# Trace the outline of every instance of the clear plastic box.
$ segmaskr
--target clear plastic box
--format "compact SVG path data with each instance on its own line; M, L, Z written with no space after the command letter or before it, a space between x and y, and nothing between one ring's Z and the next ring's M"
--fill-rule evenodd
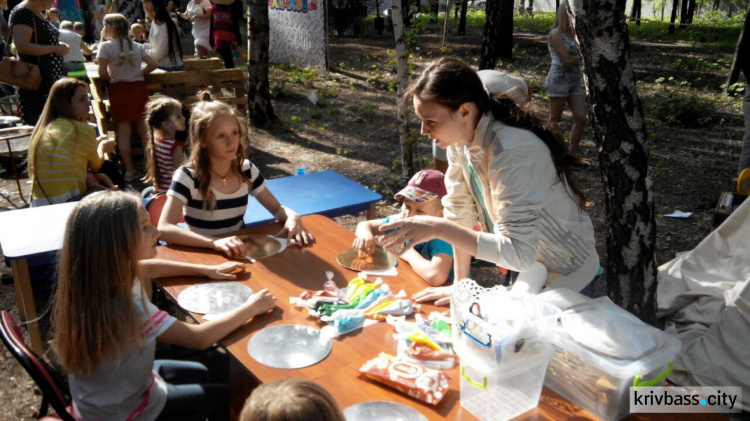
M491 368L470 359L462 359L461 365L460 394L460 405L478 418L487 421L495 421L508 420L536 407L539 401L548 363L555 353L548 345L532 356L527 354L525 358L516 358L496 367Z
M576 341L562 330L558 330L553 336L552 341L556 354L549 364L544 384L551 389L570 401L580 406L599 418L606 420L619 420L629 414L629 388L634 385L634 377L639 376L642 385L658 385L671 371L671 363L680 348L679 339L665 332L659 346L637 360L628 360L605 356L589 349Z

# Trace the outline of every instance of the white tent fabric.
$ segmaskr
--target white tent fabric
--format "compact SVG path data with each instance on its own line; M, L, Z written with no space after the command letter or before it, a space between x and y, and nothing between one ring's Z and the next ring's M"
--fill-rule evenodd
M657 311L659 316L667 318L667 330L678 335L682 342L682 349L674 364L674 372L668 379L679 385L714 386L740 386L743 390L742 407L746 410L750 409L750 348L747 344L750 333L750 247L750 200L747 200L718 228L711 233L692 251L682 254L658 268Z

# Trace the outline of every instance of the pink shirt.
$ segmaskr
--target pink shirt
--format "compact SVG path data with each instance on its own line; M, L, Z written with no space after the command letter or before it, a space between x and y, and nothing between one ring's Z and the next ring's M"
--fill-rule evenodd
M141 64L146 53L142 46L138 43L132 42L132 60L130 60L131 52L130 48L126 40L122 40L123 50L120 46L121 43L119 39L102 42L99 47L98 58L108 60L107 70L111 78L111 83L120 82L126 82L143 81L144 79L141 69ZM116 64L122 57L122 63ZM124 56L120 55L124 52Z

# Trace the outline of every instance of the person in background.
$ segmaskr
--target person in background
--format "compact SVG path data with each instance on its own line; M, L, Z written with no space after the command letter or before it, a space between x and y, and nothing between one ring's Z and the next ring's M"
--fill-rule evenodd
M42 12L51 8L51 0L26 0L16 6L11 13L9 22L12 29L13 41L20 60L32 63L38 63L42 81L36 90L19 89L18 93L21 112L21 116L25 124L35 126L45 106L49 94L53 84L62 77L62 57L69 52L69 45L59 42L59 31L45 17Z
M575 36L568 15L566 2L561 2L558 9L554 25L549 36L548 47L551 59L551 65L545 84L550 102L550 112L548 120L549 125L556 130L562 115L565 104L569 105L574 119L574 123L569 136L569 149L571 154L577 156L579 152L579 145L587 119L587 106L582 85L582 75L580 67L580 54L575 41ZM575 166L587 166L586 162Z
M153 71L156 67L156 61L146 53L141 45L133 42L129 35L129 24L123 15L117 14L110 14L104 17L103 41L100 46L98 56L100 78L110 81L109 93L111 118L117 124L117 138L119 149L125 168L124 180L129 182L142 177L142 173L137 171L131 155L131 128L132 122L136 122L139 138L143 141L147 140L147 135L143 115L148 98L144 80L144 75ZM142 61L146 63L145 67L141 68Z
M196 50L196 55L201 58L207 57L213 50L209 39L211 30L211 16L212 6L210 0L190 0L186 7L186 11L179 15L184 19L188 19L192 24L192 33Z
M531 91L526 83L522 78L503 72L495 70L480 70L477 73L488 92L503 94L515 102L520 107L525 109L531 101ZM433 168L443 173L446 173L448 166L447 154L446 149L438 146L436 142L432 142L433 154Z
M85 59L84 54L91 55L92 51L83 40L80 35L75 32L73 23L69 21L63 21L60 26L59 35L60 41L65 43L70 46L70 51L63 58L63 70L66 74L72 72L81 71L85 71Z
M284 379L258 386L246 401L240 416L240 421L345 421L344 415L336 401L327 390L312 381L301 379Z
M183 55L180 40L179 30L167 11L164 0L145 0L143 3L143 8L147 17L151 22L149 32L149 42L144 45L146 52L158 62L158 67L163 70L168 72L177 71L184 71Z
M243 13L241 0L212 0L211 24L210 39L213 43L214 50L219 54L223 61L226 69L234 68L234 52L231 46L236 43L241 43L241 35L239 29L239 21L238 17Z
M46 14L48 21L52 24L57 28L59 29L61 21L61 11L55 8L54 8L47 10Z
M146 31L145 27L140 23L136 23L138 22L132 24L130 28L131 34L133 41L140 44L144 44L147 40Z
M5 12L7 8L7 0L0 0L0 58L6 56L6 50L8 46L8 40L10 40L11 33L11 29L5 17Z
M150 100L146 106L145 117L149 132L149 137L145 152L146 158L146 175L144 182L153 184L153 193L166 193L170 187L174 170L184 164L186 150L185 143L177 140L176 135L178 131L185 130L186 120L182 112L182 104L174 98L164 96L160 96Z
M401 213L381 219L360 222L356 228L353 246L365 255L372 255L375 251L375 234L379 235L378 228L382 225L401 218L406 218L417 215L425 215L437 217L443 217L443 207L440 200L446 195L446 191L443 173L435 170L421 170L412 177L405 188L396 194L395 199L403 201ZM412 266L415 272L431 286L439 286L453 280L453 251L451 245L440 239L436 238L420 244L414 245L412 249L405 251L400 257Z

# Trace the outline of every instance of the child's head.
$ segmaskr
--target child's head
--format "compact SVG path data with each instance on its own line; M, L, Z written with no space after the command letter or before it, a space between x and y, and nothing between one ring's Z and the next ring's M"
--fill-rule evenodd
M60 23L60 29L63 29L73 31L74 27L73 23L70 21L65 20Z
M398 192L394 197L398 200L403 199L402 214L406 217L418 215L438 216L442 217L443 209L441 198L447 194L443 173L435 170L421 170L412 177L405 188Z
M129 21L121 14L114 13L105 15L103 22L104 26L103 31L103 39L123 39L130 40L129 31Z
M84 198L75 208L68 219L63 246L59 259L58 283L53 306L52 323L54 334L53 349L60 363L69 373L78 374L89 373L104 363L115 359L140 343L140 326L132 296L138 260L154 256L158 231L151 225L149 216L135 195L122 192L101 191Z
M83 37L85 34L85 24L81 22L75 22L73 26L73 30L77 33Z
M130 29L133 39L139 40L144 38L145 36L145 28L142 24L138 23L133 23L130 28Z
M145 115L145 119L149 129L150 139L146 146L147 174L145 182L153 182L159 179L158 166L156 160L156 151L154 143L155 132L159 131L160 135L168 139L174 139L176 132L185 129L185 118L182 112L182 106L180 102L173 98L165 96L157 96L149 101L146 105Z
M209 186L211 177L210 168L210 160L231 161L231 167L242 179L246 181L240 169L249 149L245 119L236 108L224 102L213 99L210 91L202 91L197 94L199 100L192 108L189 126L190 144L190 155L188 159L190 165L194 170L199 181L199 188L209 208L213 208L215 199Z
M47 11L47 18L50 23L60 23L61 19L61 11L55 8L52 8Z
M240 417L240 421L345 421L344 415L333 397L322 387L312 381L300 379L286 379L262 385L256 388L246 402Z

